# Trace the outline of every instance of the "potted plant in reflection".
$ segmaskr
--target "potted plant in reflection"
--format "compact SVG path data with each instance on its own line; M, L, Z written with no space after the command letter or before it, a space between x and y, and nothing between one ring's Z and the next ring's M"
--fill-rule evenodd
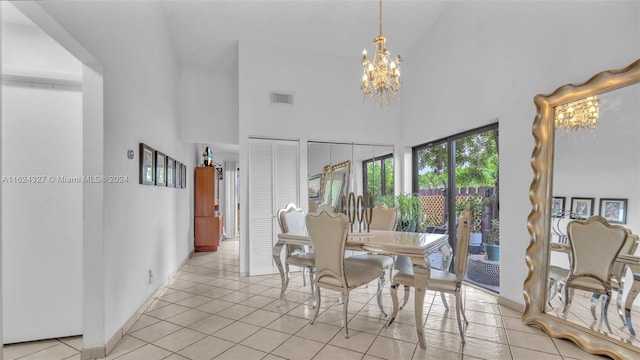
M499 261L500 254L499 241L500 223L499 219L493 219L491 222L492 226L487 232L487 242L485 245L485 250L487 254L487 259L493 261Z

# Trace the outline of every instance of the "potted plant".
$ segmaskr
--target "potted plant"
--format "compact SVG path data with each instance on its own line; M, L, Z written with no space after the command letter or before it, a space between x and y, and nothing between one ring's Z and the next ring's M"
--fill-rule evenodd
M485 248L487 255L487 259L494 261L499 261L499 256L500 252L499 249L500 223L499 219L494 219L491 221L492 227L487 232L487 243L485 244Z
M466 202L458 204L457 209L458 214L464 209L468 203L470 205L471 215L472 217L470 243L471 246L481 246L482 242L482 224L484 216L484 208L486 203L479 194L477 194L470 197Z
M421 204L420 197L416 194L405 193L395 196L387 196L381 199L389 208L395 208L398 210L399 214L398 224L396 230L401 231L414 232L417 228L422 223L424 216L420 209Z

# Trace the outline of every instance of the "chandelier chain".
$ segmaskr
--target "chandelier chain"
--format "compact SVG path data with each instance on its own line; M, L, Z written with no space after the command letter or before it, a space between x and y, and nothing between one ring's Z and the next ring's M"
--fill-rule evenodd
M382 0L379 0L379 36L382 36Z

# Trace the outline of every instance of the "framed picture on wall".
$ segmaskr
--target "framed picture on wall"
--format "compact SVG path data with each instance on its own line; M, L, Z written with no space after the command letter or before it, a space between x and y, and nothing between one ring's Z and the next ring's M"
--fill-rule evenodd
M320 199L320 195L321 183L322 174L319 174L309 177L308 184L308 196L309 200L318 200Z
M564 217L563 212L565 208L566 204L566 197L558 197L554 196L552 199L552 211L551 213L553 218L559 218Z
M175 183L175 187L177 188L181 188L182 186L182 164L176 160L175 165L176 179Z
M166 155L161 152L156 150L155 153L156 160L155 171L155 185L160 186L166 186Z
M608 223L626 224L627 199L611 199L601 198L599 208L599 215L607 219Z
M140 151L139 149L140 162L139 166L140 174L139 183L145 185L155 185L155 152L153 148L143 143L139 143Z
M573 197L571 200L571 212L570 219L585 219L593 215L594 207L594 203L595 199L593 198Z
M183 189L186 188L186 181L187 173L187 169L186 165L182 164L182 173L181 171L182 179L182 187Z
M175 168L176 163L174 159L170 157L167 157L167 165L166 169L167 173L167 181L166 186L169 187L175 187L175 172L176 166Z

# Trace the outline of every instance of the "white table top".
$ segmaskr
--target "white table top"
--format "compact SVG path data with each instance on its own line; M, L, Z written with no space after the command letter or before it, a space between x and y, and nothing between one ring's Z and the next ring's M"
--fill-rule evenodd
M432 252L434 247L439 248L448 238L448 234L441 234L423 233L374 230L368 233L358 233L350 234L347 239L347 248L352 249L360 249L372 252L386 253L398 255L419 256ZM311 238L307 235L300 235L285 233L279 233L278 238L288 243L306 245L311 245Z

